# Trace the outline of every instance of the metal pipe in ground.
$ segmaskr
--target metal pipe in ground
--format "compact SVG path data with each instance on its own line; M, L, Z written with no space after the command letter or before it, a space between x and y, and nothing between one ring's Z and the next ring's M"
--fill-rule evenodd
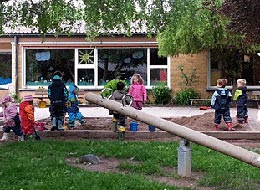
M141 121L149 125L151 125L175 135L204 146L222 153L232 157L256 167L260 168L260 155L254 152L250 151L238 146L233 145L225 141L222 141L214 137L208 136L200 132L191 129L163 119L159 117L151 115L135 109L129 106L124 107L118 102L112 100L102 99L102 97L90 92L85 95L85 99L90 102L94 103L98 105L125 115L137 120Z

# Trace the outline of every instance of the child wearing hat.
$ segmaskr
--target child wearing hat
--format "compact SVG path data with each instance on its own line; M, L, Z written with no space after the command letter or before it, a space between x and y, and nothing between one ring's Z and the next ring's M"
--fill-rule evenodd
M62 73L58 71L55 71L53 75L52 81L54 81L48 87L48 97L50 100L50 105L49 109L51 117L52 122L52 126L51 131L57 130L59 131L63 131L64 117L67 111L66 103L68 99L68 91L62 79Z
M68 105L67 109L69 117L69 127L72 128L74 127L75 123L76 119L77 120L82 124L85 124L84 117L80 111L79 110L78 94L78 90L79 90L77 86L75 85L71 85L70 84L69 89Z
M29 137L33 135L34 133L34 114L33 99L32 95L25 95L23 98L23 99L19 106L19 111L21 118L21 124L22 130L25 136Z
M23 133L21 129L20 120L18 112L18 108L17 105L12 102L12 98L8 95L7 95L2 98L2 106L3 108L1 113L0 111L0 117L4 117L3 135L0 141L7 141L8 139L8 134L9 134L11 130L18 136L18 141L24 141L24 138Z

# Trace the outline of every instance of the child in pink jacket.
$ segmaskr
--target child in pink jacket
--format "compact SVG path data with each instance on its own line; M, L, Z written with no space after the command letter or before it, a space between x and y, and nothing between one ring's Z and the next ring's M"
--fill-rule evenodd
M9 134L11 130L18 136L18 141L23 141L24 139L22 129L21 131L20 118L18 112L18 107L12 102L12 98L11 97L7 95L2 98L2 112L0 113L0 117L4 117L3 135L0 141L7 141L8 139L8 134Z
M128 95L129 93L133 98L132 107L134 107L136 109L141 110L143 106L144 101L145 102L147 98L147 93L144 84L143 85L144 81L142 78L140 74L134 74L131 79L131 84Z

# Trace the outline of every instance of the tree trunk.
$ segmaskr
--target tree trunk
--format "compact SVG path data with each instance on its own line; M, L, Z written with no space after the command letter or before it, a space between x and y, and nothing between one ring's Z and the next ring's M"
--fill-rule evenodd
M254 152L250 151L238 146L233 145L225 141L222 141L214 137L208 136L204 134L197 131L191 130L191 129L163 119L159 117L153 116L128 106L123 107L120 103L112 100L102 99L102 97L90 92L85 95L86 100L101 106L132 118L143 122L149 125L154 126L160 129L188 140L220 152L224 154L232 157L249 164L260 168L260 155Z

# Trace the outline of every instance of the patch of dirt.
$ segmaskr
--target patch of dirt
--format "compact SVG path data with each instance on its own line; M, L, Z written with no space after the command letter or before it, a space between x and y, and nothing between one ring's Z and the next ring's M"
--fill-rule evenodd
M180 187L184 187L195 188L203 190L209 190L214 188L202 187L198 187L198 182L202 177L203 179L203 173L201 172L192 172L191 177L187 178L183 177L173 177L174 174L178 175L177 174L177 169L172 167L163 167L161 168L164 174L164 176L149 175L145 175L146 178L150 180L162 183L166 183L167 185ZM67 158L66 162L71 166L80 168L84 170L97 172L114 173L126 173L130 174L132 173L126 170L121 170L118 166L123 162L127 162L131 164L139 164L140 162L132 160L133 159L125 160L121 160L114 158L109 157L111 158L100 157L100 163L95 165L86 163L80 163L78 162L78 158L72 157L71 158Z
M188 117L182 116L184 117L174 118L167 118L165 119L176 123L180 125L185 126L194 130L199 131L211 131L215 130L214 127L214 112L207 112L206 114ZM80 125L77 121L74 128L74 129L87 130L114 130L114 124L112 120L112 118L108 118L104 117L100 118L96 117L97 118L87 118L89 117L85 118L86 123L84 125ZM236 118L232 118L233 120L233 124L234 128L238 131L251 131L252 129L247 123L239 126L236 123ZM140 131L148 131L149 129L147 124L138 121L139 124L138 129ZM127 117L126 122L126 130L130 130L130 121L135 121L132 119ZM50 119L46 119L43 121L47 124L46 128L50 129L51 127L51 123ZM227 130L227 128L224 121L223 120L220 126L220 130ZM68 121L65 122L68 123ZM160 129L155 129L158 130Z

